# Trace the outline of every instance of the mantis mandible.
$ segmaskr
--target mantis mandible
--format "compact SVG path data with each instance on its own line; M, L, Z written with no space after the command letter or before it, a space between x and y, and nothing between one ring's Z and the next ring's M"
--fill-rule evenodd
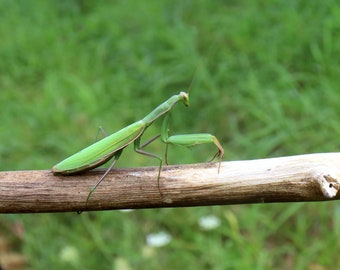
M159 167L157 180L159 189L159 181L163 160L162 158L154 154L144 151L143 148L161 136L161 140L166 144L165 160L167 164L167 152L169 144L179 145L189 147L201 144L210 143L214 143L218 150L211 160L218 157L220 164L224 155L224 150L216 137L210 134L205 133L197 134L175 135L169 137L168 130L169 115L167 114L177 102L182 101L185 106L189 106L189 94L181 91L178 95L174 95L154 109L153 111L140 120L100 140L58 163L52 169L53 174L71 175L95 168L113 159L112 163L103 175L91 189L88 195L86 202L87 203L91 195L112 168L121 155L124 148L134 141L134 149L137 153L152 157L159 160ZM167 113L163 122L160 135L155 136L141 145L141 138L146 129L156 120ZM221 168L219 163L218 171Z

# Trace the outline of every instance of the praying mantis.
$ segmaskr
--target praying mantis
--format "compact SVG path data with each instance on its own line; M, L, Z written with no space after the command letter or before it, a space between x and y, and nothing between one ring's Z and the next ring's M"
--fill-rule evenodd
M167 164L167 153L169 144L179 145L189 147L201 144L214 143L218 150L211 160L219 157L219 172L221 162L224 155L224 150L216 137L207 133L178 135L168 136L169 113L175 104L181 101L187 108L189 105L189 94L186 92L181 92L171 97L157 107L142 119L96 142L53 166L52 171L55 175L71 175L86 171L97 167L113 159L112 163L106 171L91 189L87 197L86 205L91 195L115 164L121 155L124 148L133 142L135 151L140 154L148 156L159 160L159 166L157 179L159 191L160 190L159 181L163 163L163 159L155 154L144 151L143 148L160 137L162 141L166 144L165 159ZM165 114L165 117L161 129L161 134L158 135L141 144L141 137L146 130L152 123Z

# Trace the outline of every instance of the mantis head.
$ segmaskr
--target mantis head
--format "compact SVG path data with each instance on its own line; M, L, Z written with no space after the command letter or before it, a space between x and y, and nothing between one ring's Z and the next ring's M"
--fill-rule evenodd
M187 108L189 105L189 93L184 92L180 92L180 94L179 94L182 100L182 101Z
M180 92L180 94L179 95L183 102L186 107L188 107L190 103L189 100L189 93L192 85L193 79L193 77L191 81L187 92L182 92L184 91Z

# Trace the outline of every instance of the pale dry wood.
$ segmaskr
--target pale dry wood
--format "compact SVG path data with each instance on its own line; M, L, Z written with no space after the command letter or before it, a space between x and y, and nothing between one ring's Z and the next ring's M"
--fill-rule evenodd
M255 203L340 200L340 153L324 153L254 160L222 162L219 174L217 163L170 166L164 166L161 174L160 185L161 195L158 189L157 182L157 167L122 169L113 169L95 191L85 210L85 201L90 189L102 174L104 170L94 170L80 175L70 176L55 176L49 171L16 171L0 172L0 213L23 213L83 211L117 209L217 205Z

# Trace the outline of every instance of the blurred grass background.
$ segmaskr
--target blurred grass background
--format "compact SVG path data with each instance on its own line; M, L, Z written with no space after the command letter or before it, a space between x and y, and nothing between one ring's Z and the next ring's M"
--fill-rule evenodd
M340 7L335 0L313 1L211 1L205 0L185 1L104 1L66 0L54 1L30 0L20 1L0 0L0 103L1 107L0 146L0 170L48 169L64 158L93 142L98 126L102 125L109 134L141 118L170 96L187 89L194 73L190 108L177 105L172 114L171 134L210 132L218 137L226 151L225 160L251 159L310 153L339 151L340 49ZM193 269L334 269L340 265L340 208L337 202L298 203L143 210L128 212L113 211L78 214L74 213L21 215L1 215L0 220L0 239L7 243L9 251L0 251L0 263L6 262L13 269ZM214 147L198 147L191 150L171 146L170 159L172 164L205 162L214 154ZM130 146L118 162L119 167L156 165L155 160L136 154ZM158 248L147 245L147 235L162 231L171 236L170 244ZM212 215L220 219L220 226L206 231L199 224L199 218ZM145 139L160 131L161 121L157 121L147 132ZM163 153L164 145L158 141L148 148L155 153ZM6 254L20 254L22 261L12 263Z

